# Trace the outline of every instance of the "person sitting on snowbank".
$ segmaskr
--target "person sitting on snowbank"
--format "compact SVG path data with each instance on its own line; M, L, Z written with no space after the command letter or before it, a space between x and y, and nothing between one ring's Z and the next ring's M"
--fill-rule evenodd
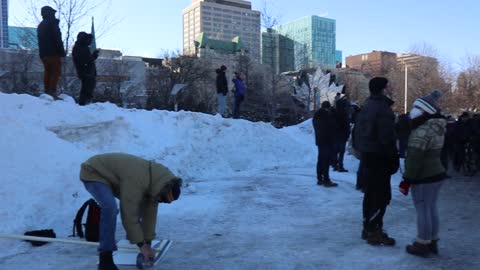
M182 180L174 175L170 170L161 164L135 156L123 153L107 153L93 156L81 164L80 177L88 191L98 203L101 209L99 236L99 253L100 260L98 270L117 270L112 257L112 252L117 250L115 237L118 209L115 197L119 199L122 222L130 242L137 244L144 257L148 260L154 257L155 253L151 246L151 242L155 237L155 230L157 218L158 203L170 203L178 199L181 191Z

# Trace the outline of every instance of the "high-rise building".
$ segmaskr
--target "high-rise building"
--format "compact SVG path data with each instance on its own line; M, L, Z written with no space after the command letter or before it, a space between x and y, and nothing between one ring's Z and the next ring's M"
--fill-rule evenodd
M8 0L0 0L1 9L0 14L0 48L7 48L9 47L8 36Z
M286 24L274 27L281 37L279 39L280 61L280 72L285 71L292 70L291 67L297 70L305 68L323 67L334 68L336 64L336 21L332 19L316 16L307 16Z
M213 39L226 41L230 42L235 37L239 36L247 49L249 54L253 59L260 60L260 12L252 9L251 1L237 0L192 0L192 4L183 11L183 54L195 54L195 41L199 34L204 33L209 37Z

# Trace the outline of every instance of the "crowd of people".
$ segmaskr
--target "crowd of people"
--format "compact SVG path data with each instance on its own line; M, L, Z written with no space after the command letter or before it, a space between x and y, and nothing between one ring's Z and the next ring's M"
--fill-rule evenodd
M391 176L399 170L401 158L405 159L402 175L403 179L398 188L404 195L408 195L410 190L416 211L417 223L417 236L415 241L406 247L406 252L419 256L427 256L431 254L438 254L439 228L440 219L437 207L439 192L444 181L448 176L448 164L453 163L455 169L459 170L471 157L479 159L480 119L479 114L471 115L464 112L456 122L450 117L443 115L439 103L443 92L434 89L429 95L415 99L409 113L397 117L391 108L394 102L391 98L391 87L387 78L375 77L369 81L370 96L360 109L358 106L349 106L348 97L337 96L333 107L328 101L324 101L312 120L315 133L315 140L318 148L317 171L317 184L327 187L334 187L338 185L332 182L329 175L330 166L340 172L344 171L342 161L346 142L350 134L350 123L353 127L351 137L353 152L360 161L357 173L357 188L364 193L363 206L363 227L360 235L368 244L375 245L394 246L396 241L384 229L383 219L392 198L391 185ZM473 156L468 155L470 148Z
M363 221L361 236L369 245L395 246L395 239L388 235L384 229L383 217L392 198L390 177L400 169L400 158L405 159L403 177L399 190L406 195L411 191L417 218L417 238L412 244L405 246L408 253L421 256L438 253L439 229L439 218L437 204L440 189L447 174L450 162L457 171L479 171L480 143L480 114L463 113L457 120L443 115L439 106L442 92L434 89L431 94L415 99L410 112L397 117L392 110L391 87L387 78L375 77L369 81L370 96L361 108L352 107L347 95L337 95L333 104L325 100L312 119L318 153L316 169L318 186L337 187L328 174L331 166L336 172L347 172L343 162L347 142L351 137L353 148L360 160L357 176L357 188L364 193L362 209ZM123 221L129 240L138 245L140 251L147 258L153 257L154 252L150 245L154 238L158 203L170 203L180 196L181 180L160 164L130 155L117 153L97 155L82 163L80 177L85 186L101 207L100 242L100 260L99 269L117 269L112 260L112 251L116 250L115 235L116 217L118 212L115 197L119 198ZM57 86L61 73L62 59L65 55L59 24L53 8L46 6L41 9L43 20L38 27L38 37L40 57L45 67L44 84L45 92L57 100ZM79 105L85 105L91 102L96 82L96 69L95 64L99 51L91 48L93 36L85 32L79 32L72 52L74 64L82 84ZM226 73L227 67L223 65L216 70L217 112L225 117L225 102L229 89ZM236 72L233 81L234 103L233 118L240 118L240 107L245 98L246 90L243 73Z

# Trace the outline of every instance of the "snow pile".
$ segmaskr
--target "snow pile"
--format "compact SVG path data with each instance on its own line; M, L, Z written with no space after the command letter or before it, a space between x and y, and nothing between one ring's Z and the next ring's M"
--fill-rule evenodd
M0 93L0 124L2 128L0 140L1 179L0 204L9 206L0 208L1 233L22 233L27 230L53 228L62 235L69 233L70 223L77 208L89 197L78 177L80 164L89 157L95 154L109 152L126 152L162 163L187 181L195 179L208 179L234 175L249 176L261 170L280 167L313 166L317 159L310 120L298 126L279 130L266 123L253 123L242 120L225 119L218 116L187 112L151 111L123 109L108 103L98 103L82 107L76 105L72 99L64 96L64 101L53 101L46 96L38 98L32 96Z

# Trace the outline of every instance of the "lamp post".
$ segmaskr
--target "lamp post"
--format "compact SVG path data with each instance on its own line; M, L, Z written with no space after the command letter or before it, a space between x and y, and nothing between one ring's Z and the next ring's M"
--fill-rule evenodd
M405 80L404 101L404 107L405 115L408 111L407 105L408 97L408 67L409 66L405 65Z

